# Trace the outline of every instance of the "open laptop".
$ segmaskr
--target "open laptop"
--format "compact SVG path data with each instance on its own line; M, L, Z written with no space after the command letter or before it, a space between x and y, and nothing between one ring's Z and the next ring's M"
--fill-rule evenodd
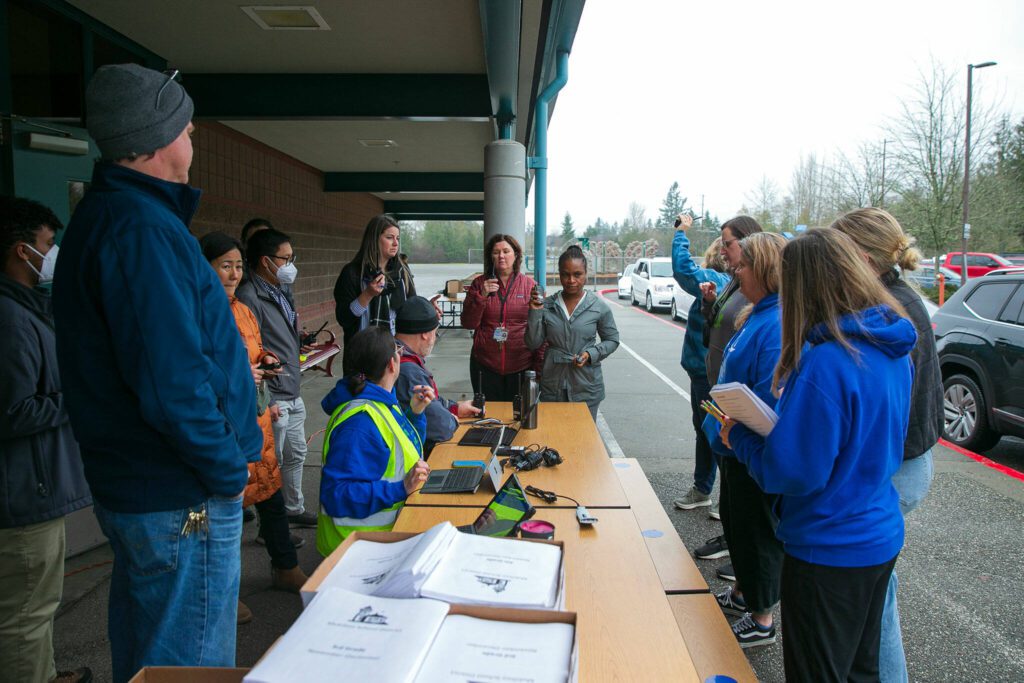
M487 462L485 467L473 466L431 471L426 482L418 492L425 494L461 493L475 493L486 474L494 491L498 491L501 484L502 466L498 457L493 454Z
M457 527L460 532L495 537L505 537L511 535L520 523L533 516L535 509L529 502L517 476L514 472L505 482L494 497L472 524Z
M508 447L511 444L519 430L503 425L499 427L471 427L462 437L458 443L461 446L480 446L493 447L499 445Z

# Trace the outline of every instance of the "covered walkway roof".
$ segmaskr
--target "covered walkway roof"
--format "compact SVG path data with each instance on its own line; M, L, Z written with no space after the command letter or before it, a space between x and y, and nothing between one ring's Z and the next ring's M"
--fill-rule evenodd
M148 56L149 65L179 69L196 105L196 119L215 120L324 172L324 191L369 192L383 199L385 210L403 219L483 219L484 146L499 137L514 138L532 155L535 137L534 105L539 92L554 78L556 53L570 51L585 0L431 0L427 3L398 0L331 0L295 10L206 0L74 0L46 5L72 7L117 32ZM302 28L274 28L283 24L299 24Z

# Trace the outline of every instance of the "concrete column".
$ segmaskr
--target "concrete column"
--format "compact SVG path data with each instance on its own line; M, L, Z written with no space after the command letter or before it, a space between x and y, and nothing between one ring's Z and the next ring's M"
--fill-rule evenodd
M484 236L482 246L495 234L501 233L511 235L525 248L526 172L526 158L524 146L515 140L496 140L485 146L484 193Z

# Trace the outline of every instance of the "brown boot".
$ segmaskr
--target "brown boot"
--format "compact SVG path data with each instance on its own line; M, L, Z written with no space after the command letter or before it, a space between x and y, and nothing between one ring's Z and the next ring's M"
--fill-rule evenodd
M289 569L284 569L272 568L272 585L274 589L295 593L299 595L301 587L309 580L307 576L299 566Z
M237 615L237 624L239 625L248 623L252 621L253 615L250 609L240 600L238 600Z

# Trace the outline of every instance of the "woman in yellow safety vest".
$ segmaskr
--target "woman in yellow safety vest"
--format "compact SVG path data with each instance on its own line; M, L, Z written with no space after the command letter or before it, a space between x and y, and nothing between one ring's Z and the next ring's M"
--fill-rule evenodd
M322 402L322 407L330 416L324 439L317 536L317 549L326 557L353 531L387 531L391 529L407 496L423 485L430 468L421 457L426 428L425 409L436 396L431 386L414 386L409 415L400 406L393 388L399 375L400 357L394 338L387 327L365 328L347 341L344 357L344 376Z

